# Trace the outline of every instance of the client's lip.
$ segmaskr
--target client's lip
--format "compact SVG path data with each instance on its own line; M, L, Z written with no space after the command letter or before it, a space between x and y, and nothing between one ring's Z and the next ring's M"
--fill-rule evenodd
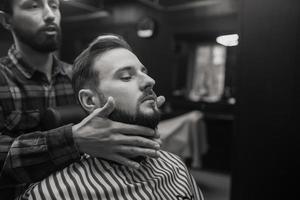
M156 95L148 95L144 97L143 97L141 101L142 102L144 102L148 100L152 100L156 102L156 98L157 100Z
M45 27L42 29L42 31L47 32L58 32L58 28L54 25L50 25Z

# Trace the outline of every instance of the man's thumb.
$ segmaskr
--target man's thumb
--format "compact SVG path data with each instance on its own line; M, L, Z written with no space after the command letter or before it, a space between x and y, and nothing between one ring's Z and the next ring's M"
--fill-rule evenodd
M98 114L99 117L106 117L104 118L108 117L115 108L115 102L113 98L112 97L108 97L108 99L104 106L103 106L101 110Z
M158 96L157 99L157 105L159 109L165 102L165 97L163 96Z

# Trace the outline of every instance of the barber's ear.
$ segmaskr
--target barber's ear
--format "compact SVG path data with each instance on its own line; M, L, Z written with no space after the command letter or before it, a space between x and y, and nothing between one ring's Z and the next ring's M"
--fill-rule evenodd
M88 89L81 89L78 94L78 96L80 103L84 110L85 110L90 113L91 112L100 106L97 104L99 104L98 99L96 95L92 90Z
M10 30L11 28L11 20L10 16L6 13L2 11L0 11L0 22L5 29Z

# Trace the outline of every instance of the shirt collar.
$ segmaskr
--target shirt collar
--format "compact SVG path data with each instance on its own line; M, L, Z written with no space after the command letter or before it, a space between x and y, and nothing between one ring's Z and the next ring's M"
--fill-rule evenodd
M21 54L15 47L15 45L12 45L8 52L8 56L12 62L16 67L26 78L31 79L33 76L37 71L35 68L26 63L23 59ZM54 77L59 74L65 75L67 74L63 66L63 63L59 61L57 57L53 54L53 64L52 77Z

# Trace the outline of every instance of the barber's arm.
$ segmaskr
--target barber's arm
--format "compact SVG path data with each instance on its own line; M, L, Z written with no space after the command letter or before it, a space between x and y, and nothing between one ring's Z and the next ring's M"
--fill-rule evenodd
M157 150L160 148L159 135L152 129L135 125L131 125L112 121L106 118L114 109L114 102L112 98L109 98L106 104L101 108L95 110L78 124L73 126L74 139L81 153L87 153L92 156L114 161L127 166L135 168L139 168L139 163L129 158L139 156L143 156L158 157ZM165 101L163 97L158 97L158 106L161 106Z
M138 126L114 122L105 118L114 109L114 105L110 100L104 108L95 110L95 112L85 118L83 121L76 125L67 125L47 131L39 131L23 134L16 138L12 137L4 127L5 120L3 118L2 110L0 107L0 167L1 171L0 176L0 187L12 185L19 183L31 183L43 179L51 173L67 166L71 163L80 159L80 153L86 153L97 157L111 160L128 166L138 168L139 164L129 158L140 155L156 157L156 149L158 149L159 140L156 133L150 129ZM160 98L158 105L164 104L164 98Z
M33 127L31 119L37 119L33 122L38 124L39 118L30 112L21 114L15 109L15 101L12 97L16 94L16 98L21 98L16 93L11 93L11 86L8 84L6 75L0 71L0 86L1 90L0 99L0 189L22 183L31 183L43 179L51 173L69 165L75 161L80 159L80 154L74 142L72 130L72 125L68 125L47 131L42 131L26 132L18 127Z
M47 176L51 173L60 169L80 158L79 152L76 148L72 135L72 126L68 125L55 129L44 132L40 131L24 134L16 138L7 135L13 135L8 133L3 126L4 122L3 118L0 117L1 130L0 135L0 163L1 167L0 182L0 187L12 185L19 183L31 183L41 179ZM1 116L3 116L1 112Z

